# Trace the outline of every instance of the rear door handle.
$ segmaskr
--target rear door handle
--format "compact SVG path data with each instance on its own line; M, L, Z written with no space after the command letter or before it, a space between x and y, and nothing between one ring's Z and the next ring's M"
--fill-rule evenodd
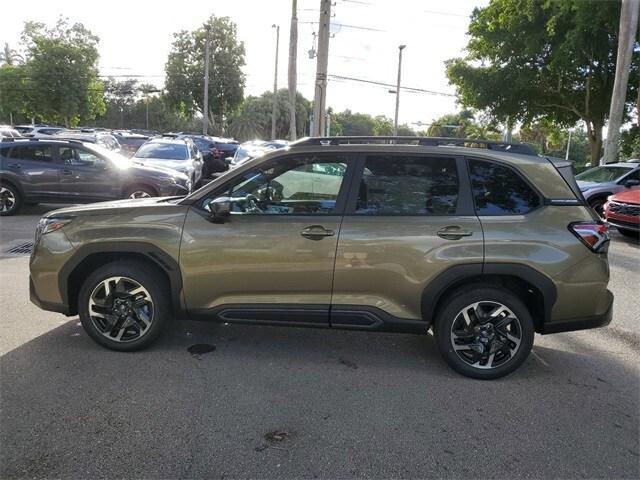
M68 169L64 169L60 171L61 174L67 176L73 175L73 171Z
M300 233L303 237L313 240L319 240L325 237L335 235L335 232L333 230L327 229L320 225L313 225L303 229Z
M22 167L21 163L13 163L8 165L9 168L17 169L21 169Z
M437 235L444 239L455 240L459 239L463 237L467 237L472 236L473 232L467 231L458 226L447 226L437 231Z

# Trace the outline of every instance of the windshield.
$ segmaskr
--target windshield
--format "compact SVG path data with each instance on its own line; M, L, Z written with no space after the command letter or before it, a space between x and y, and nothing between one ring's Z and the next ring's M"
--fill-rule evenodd
M588 170L576 176L577 180L581 181L599 183L603 183L616 181L619 178L630 171L633 167L600 166Z
M105 157L118 167L121 168L126 168L131 166L131 160L128 158L112 150L110 150L100 145L94 144L89 145L85 144L84 147L88 149L95 152L104 157Z
M151 158L165 160L186 160L188 156L186 145L165 143L148 143L141 146L135 155L135 158Z

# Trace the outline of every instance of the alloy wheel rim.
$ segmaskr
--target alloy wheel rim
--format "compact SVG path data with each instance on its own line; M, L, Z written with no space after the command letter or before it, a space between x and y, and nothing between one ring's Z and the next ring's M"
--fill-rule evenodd
M93 290L89 299L89 316L93 325L100 334L113 341L124 343L137 340L148 332L154 320L154 304L151 296L147 290L137 281L127 277L118 276L104 279Z
M7 212L13 209L15 205L16 201L15 195L13 193L10 189L4 187L0 187L0 212Z
M457 314L452 324L450 335L451 344L457 356L473 368L484 369L493 369L503 366L513 359L521 347L523 333L520 321L510 308L498 302L492 301L482 301L468 305Z
M132 192L129 196L130 199L146 198L150 198L151 196L149 193L141 190L140 191L136 191Z

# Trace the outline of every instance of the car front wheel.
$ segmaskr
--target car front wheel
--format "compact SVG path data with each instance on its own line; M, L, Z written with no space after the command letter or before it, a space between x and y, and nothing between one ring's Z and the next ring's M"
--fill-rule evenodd
M78 308L81 322L88 335L101 345L114 350L125 351L132 351L144 348L151 344L161 333L165 324L169 321L171 310L168 298L168 287L163 280L161 275L155 268L144 263L133 261L117 261L99 268L87 278L80 291Z
M443 358L454 370L466 376L481 379L494 379L507 375L517 369L526 359L532 347L535 331L530 313L521 300L509 291L499 288L478 286L464 288L454 293L448 300L445 307L437 315L435 327L436 342Z

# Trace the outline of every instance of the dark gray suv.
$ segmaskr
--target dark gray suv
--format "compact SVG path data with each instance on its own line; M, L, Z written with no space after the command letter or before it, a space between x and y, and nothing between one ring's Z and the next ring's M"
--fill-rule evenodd
M23 204L34 204L40 202L67 203L85 203L115 199L187 195L193 187L187 176L174 170L136 165L124 157L99 146L75 141L28 139L30 140L4 139L0 144L0 216L14 215Z

